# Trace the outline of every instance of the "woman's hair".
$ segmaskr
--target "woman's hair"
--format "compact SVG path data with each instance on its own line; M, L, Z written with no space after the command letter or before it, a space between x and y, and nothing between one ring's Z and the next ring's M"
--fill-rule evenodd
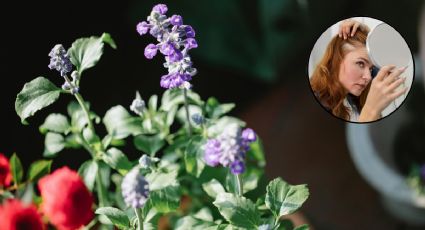
M323 57L316 67L310 80L311 87L315 95L322 105L332 112L333 115L348 120L350 117L348 108L344 104L344 100L347 94L347 92L339 81L338 74L339 76L340 65L347 53L355 48L365 47L367 35L369 30L364 24L357 29L355 36L345 39L335 36L328 45ZM370 85L370 83L362 93L359 98L357 107L361 110L364 104Z

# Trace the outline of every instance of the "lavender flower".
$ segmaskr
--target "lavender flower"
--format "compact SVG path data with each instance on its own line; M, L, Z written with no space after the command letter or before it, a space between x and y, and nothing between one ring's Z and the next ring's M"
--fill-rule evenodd
M244 172L245 170L245 166L243 161L237 160L233 162L232 162L230 166L231 172L234 174L240 174Z
M191 84L189 82L192 78L197 73L196 69L192 67L192 63L188 51L199 46L198 45L195 39L195 30L189 25L183 25L183 18L179 15L173 15L169 18L164 14L169 10L165 4L159 4L154 6L150 14L147 18L147 21L143 21L137 24L136 30L141 35L147 34L149 32L159 42L156 44L149 44L145 49L144 54L146 58L151 59L157 54L158 49L165 57L164 67L168 69L168 74L161 77L160 83L161 87L169 89L172 88L191 88Z
M221 165L225 167L230 167L231 172L234 174L242 174L245 170L245 166L244 161L246 153L249 149L249 144L255 140L255 132L251 129L246 129L243 131L235 124L227 127L217 138L208 140L204 147L204 160L206 164L210 166L214 166ZM245 136L249 133L248 137Z
M130 110L137 114L138 116L142 115L143 111L144 110L146 106L144 101L141 97L139 93L140 92L136 92L136 98L133 100L131 105L130 106Z
M58 44L54 46L54 48L50 51L49 55L50 59L50 64L47 66L51 69L54 69L60 72L60 73L62 77L64 76L72 70L72 65L69 56L64 48L61 44Z
M204 159L206 164L213 167L217 166L220 162L219 163L219 159L221 155L221 148L220 143L218 140L214 139L209 139L206 144L205 146Z
M140 173L138 167L136 167L125 175L121 185L122 193L125 203L130 206L134 208L139 208L143 207L147 200L149 195L149 187L148 183L145 179Z

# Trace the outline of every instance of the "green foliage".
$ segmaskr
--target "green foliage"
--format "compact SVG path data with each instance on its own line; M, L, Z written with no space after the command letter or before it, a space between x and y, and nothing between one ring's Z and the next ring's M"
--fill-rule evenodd
M15 109L20 118L22 123L26 124L25 119L32 116L39 110L44 108L56 101L59 97L61 89L57 87L51 82L47 79L43 77L38 77L30 82L25 84L23 88L17 96L15 103Z
M280 178L275 178L277 179L272 180L267 187L266 200L265 199L266 206L273 212L274 216L279 217L290 214L294 212L299 209L309 196L309 191L306 185L291 185L287 183Z
M293 229L292 222L280 218L297 211L310 195L306 185L290 185L279 178L272 181L266 186L264 172L265 156L260 137L255 143L251 143L245 159L246 171L237 177L224 167L209 167L204 161L204 147L208 139L217 137L230 126L244 127L246 123L236 117L226 116L236 105L232 103L220 103L214 96L205 101L192 90L173 89L165 90L161 97L154 95L149 98L146 106L135 114L120 105L110 108L101 119L79 93L73 93L60 89L44 77L38 77L25 85L16 98L15 109L23 124L27 118L56 101L62 92L75 97L68 105L66 114L55 113L48 115L38 130L45 136L43 157L56 157L63 149L79 148L88 152L91 158L80 165L78 172L89 191L96 196L96 212L99 216L91 223L92 227L98 223L115 226L120 229L137 229L140 220L143 229L158 229L160 218L165 218L170 228L179 229L211 230L226 229L255 229L266 223L273 229ZM40 160L32 163L27 173L27 181L22 181L24 172L19 159L15 153L10 159L11 169L16 192L1 191L0 200L10 197L17 197L23 200L40 204L41 200L34 192L34 185L40 178L50 173L52 160ZM115 49L117 45L109 34L105 33L101 36L76 39L68 51L72 63L80 76L99 62L103 54L104 43ZM148 182L149 194L143 207L136 209L129 208L123 199L121 186L123 179L135 167ZM195 125L191 118L194 113L203 117L203 123ZM131 144L136 150L137 156L124 154L130 148L119 149ZM81 77L71 84L79 87ZM142 154L147 162L137 163ZM304 230L309 228L304 225L294 229ZM141 100L140 94L136 93L136 99ZM188 132L189 121L193 128ZM102 136L100 130L106 131Z
M23 175L23 168L20 160L16 154L15 152L11 157L10 160L10 165L13 181L15 185L19 185L20 181L21 182Z

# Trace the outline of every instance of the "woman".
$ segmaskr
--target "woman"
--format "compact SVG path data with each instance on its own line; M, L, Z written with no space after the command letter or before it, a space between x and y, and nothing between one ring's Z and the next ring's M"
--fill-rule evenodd
M404 82L405 78L399 76L406 68L400 68L396 69L395 66L383 66L373 80L371 74L373 66L369 58L366 48L366 40L369 29L365 25L353 20L349 19L342 22L340 28L338 36L335 36L328 45L324 55L314 71L310 81L313 92L323 106L334 115L349 121L362 122L368 122L376 120L381 117L381 112L393 101L408 90L406 88L399 89L399 86Z

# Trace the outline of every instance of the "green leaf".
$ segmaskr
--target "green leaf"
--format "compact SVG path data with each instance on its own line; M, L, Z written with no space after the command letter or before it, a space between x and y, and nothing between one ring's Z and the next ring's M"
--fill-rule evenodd
M51 169L52 160L40 160L31 164L31 165L29 168L28 175L28 179L31 181L36 181L45 175L49 174Z
M140 134L134 137L134 144L137 149L144 152L145 153L149 154L150 156L154 156L165 144L165 142L163 138L162 138L160 134L154 135L149 136Z
M92 192L95 184L95 181L98 170L98 165L96 161L92 160L88 160L81 165L78 171L79 176L80 175L88 189Z
M115 41L114 41L109 33L103 33L101 37L102 41L105 43L109 44L113 49L117 49L117 47Z
M212 179L212 180L206 183L202 184L202 186L205 192L211 197L215 199L217 195L221 193L225 193L226 192L224 188L218 180L214 179Z
M56 114L50 114L46 119L44 123L39 127L40 132L44 134L50 131L58 133L68 134L70 130L70 124L66 116L60 114L54 113Z
M194 230L217 230L218 225L211 221L207 221L196 218L192 216L186 216L180 219L179 219L176 225L177 226L176 230L185 230L189 229Z
M206 106L205 108L209 118L215 119L218 118L223 115L231 111L235 106L235 104L234 103L220 104L216 98L212 97L210 97L207 101Z
M13 180L15 185L17 185L21 182L23 175L23 168L20 160L16 154L15 152L11 157L10 160L10 164L12 176Z
M180 187L178 186L168 186L158 190L150 191L149 198L151 201L153 206L158 212L162 213L166 213L174 211L179 207L180 201Z
M257 136L257 140L254 142L250 144L250 149L247 153L247 159L252 162L254 162L256 167L264 168L266 164L265 157L264 149L262 143L261 139Z
M65 141L64 137L60 134L55 133L51 132L48 132L45 137L45 149L44 156L47 157L53 156L57 153L61 151L65 146Z
M152 95L149 99L148 104L148 108L151 114L155 114L155 113L157 110L157 106L158 96L156 95Z
M109 134L114 138L119 139L123 139L130 135L137 135L143 132L142 125L142 121L140 117L132 117L124 107L120 105L113 107L107 111L103 119L103 123L104 123Z
M269 183L266 190L267 190L265 202L267 207L271 210L275 217L279 217L290 214L294 212L299 209L309 196L309 191L306 184L300 185L291 185L287 183L280 178L276 178Z
M146 177L145 177L149 184L149 189L150 191L159 190L169 186L173 186L178 184L177 181L177 171L166 172L168 173L155 171L151 173L146 175Z
M162 96L160 109L164 111L169 111L172 107L177 106L184 103L184 99L183 90L181 89L168 89L170 90L166 90ZM194 92L195 91L189 90L187 92L188 100L189 104L191 104L202 105L203 103L199 95Z
M126 155L118 149L114 148L111 148L105 152L102 156L103 161L107 164L112 168L121 173L119 174L125 175L132 168L132 164L128 159Z
M103 53L104 42L106 41L109 44L114 44L112 39L109 34L103 34L101 38L93 36L88 38L82 38L78 39L73 43L71 48L68 51L69 56L70 54L71 61L77 69L80 74L87 69L91 68L91 67L95 66L100 59Z
M130 224L130 222L128 216L122 210L112 207L101 207L96 210L95 213L100 215L104 215L116 226L121 229L125 229L129 228Z
M25 119L29 117L34 115L37 111L51 104L57 100L60 94L61 89L55 86L52 82L47 79L43 77L38 77L30 82L26 83L23 88L17 96L15 103L15 108L16 112L20 117L22 123L26 123Z
M71 125L73 129L79 131L77 132L81 132L86 125L88 124L87 117L84 111L81 107L79 103L75 101L71 101L68 105L67 109L68 113L71 118ZM98 115L91 111L89 111L90 119L92 120L94 119L96 123L100 123L100 119ZM86 107L90 110L90 103L86 102L85 103Z
M250 200L244 197L235 195L230 193L221 193L217 195L216 199L213 203L219 210L220 214L230 223L239 227L250 229L257 229L260 222L260 213L256 209L255 204Z
M93 132L91 128L87 127L83 129L83 136L84 138L89 144L100 143L100 138L96 135L97 134Z
M205 166L205 164L203 160L202 161L204 152L202 147L204 144L206 140L201 136L194 136L190 141L185 151L184 157L186 169L187 172L198 177L200 176Z

